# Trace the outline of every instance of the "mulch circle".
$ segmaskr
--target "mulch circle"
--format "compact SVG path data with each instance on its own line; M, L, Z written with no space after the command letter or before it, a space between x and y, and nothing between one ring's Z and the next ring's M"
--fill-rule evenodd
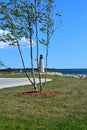
M28 92L25 92L19 93L19 95L23 96L36 97L34 96L38 97L42 97L40 96L45 97L54 96L61 95L61 93L60 92L52 91L32 91Z

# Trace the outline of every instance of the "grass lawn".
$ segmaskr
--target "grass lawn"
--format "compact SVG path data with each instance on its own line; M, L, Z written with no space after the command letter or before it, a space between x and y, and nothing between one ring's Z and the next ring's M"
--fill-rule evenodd
M12 88L0 89L0 130L87 130L87 79L78 79L70 77L54 76L47 76L53 80L52 82L47 83L47 87L45 89L49 91L54 91L61 92L61 95L50 97L26 97L18 95L19 92L25 92L33 90L32 86L21 86ZM15 77L15 75L12 75L8 77ZM3 77L2 74L1 77ZM21 75L18 76L21 77Z

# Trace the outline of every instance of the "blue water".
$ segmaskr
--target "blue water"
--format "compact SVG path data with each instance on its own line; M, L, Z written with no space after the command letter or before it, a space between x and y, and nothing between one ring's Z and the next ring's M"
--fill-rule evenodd
M87 69L54 69L50 68L49 70L48 68L48 72L59 72L63 74L67 74L80 75L87 75ZM17 72L21 72L20 70L22 70L22 73L25 71L23 69L16 69ZM30 69L28 69L30 68L27 68L27 72L31 72L31 67ZM35 69L35 72L37 72L37 69Z
M87 75L87 69L52 69L52 68L48 69L48 72L59 72L63 74L71 74L71 75ZM15 70L17 73L24 73L24 70L23 69L15 69ZM27 72L31 72L32 71L31 68L27 68L26 70L27 70ZM37 72L37 69L36 68L34 69L36 73ZM6 70L0 70L0 71L5 71L8 70L7 68ZM14 70L14 69L13 69Z
M80 75L87 75L87 69L48 69L49 72L59 72L63 74L67 74Z

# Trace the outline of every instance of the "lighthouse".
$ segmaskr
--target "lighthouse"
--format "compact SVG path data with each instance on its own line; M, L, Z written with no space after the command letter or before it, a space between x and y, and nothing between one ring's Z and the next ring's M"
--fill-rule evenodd
M43 73L44 71L44 66L43 55L40 55L39 64L39 71Z

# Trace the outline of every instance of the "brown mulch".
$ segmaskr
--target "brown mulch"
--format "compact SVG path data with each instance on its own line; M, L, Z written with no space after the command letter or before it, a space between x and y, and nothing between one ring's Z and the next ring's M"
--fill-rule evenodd
M38 92L34 91L29 91L31 92L25 92L19 93L19 95L23 96L36 97L34 96L42 97L40 96L45 97L54 96L61 95L61 93L60 92L52 91L36 91Z

